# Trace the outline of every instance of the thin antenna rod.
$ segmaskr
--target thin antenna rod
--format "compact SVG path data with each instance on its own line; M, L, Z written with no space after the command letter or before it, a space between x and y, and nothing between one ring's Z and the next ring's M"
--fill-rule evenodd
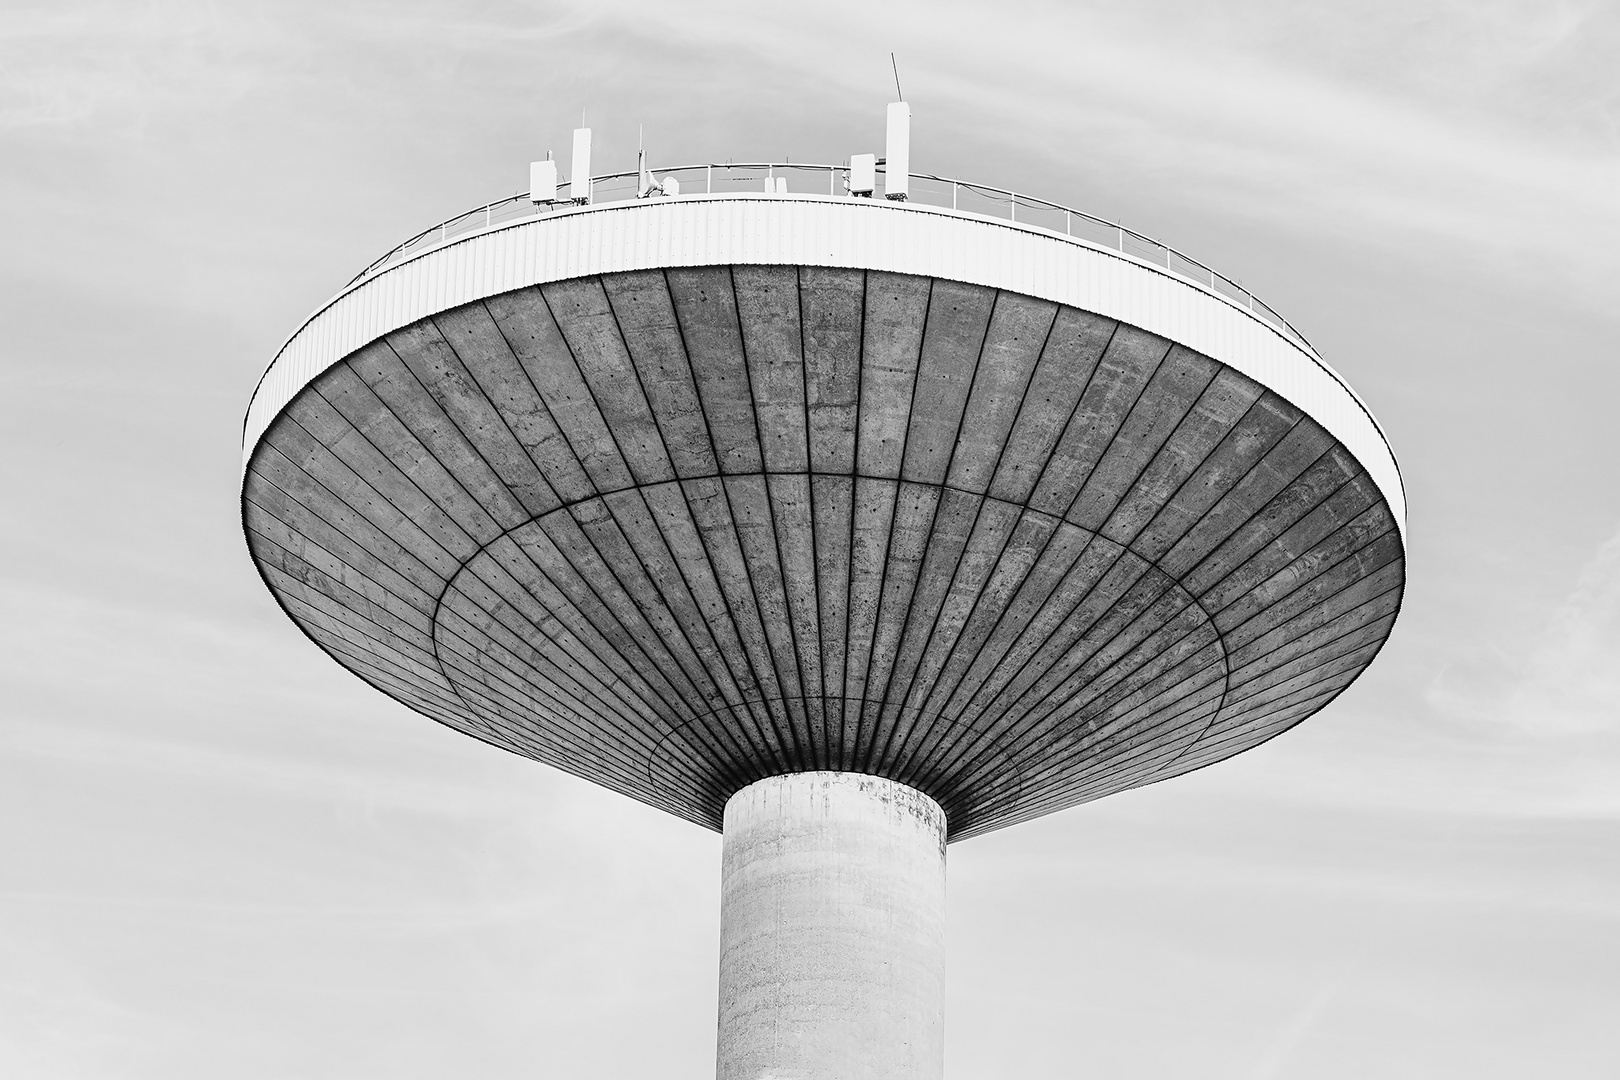
M894 52L891 52L891 64L894 74L896 84L898 100L903 101L905 100L900 84L895 56Z

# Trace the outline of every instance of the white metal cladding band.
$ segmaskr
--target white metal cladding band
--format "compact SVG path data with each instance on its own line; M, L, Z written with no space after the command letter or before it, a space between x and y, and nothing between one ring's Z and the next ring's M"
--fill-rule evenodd
M847 267L937 277L997 288L1072 306L1127 323L1184 345L1247 375L1302 409L1345 445L1378 484L1405 539L1405 493L1394 457L1370 410L1329 366L1251 312L1209 288L1124 253L1008 221L952 210L886 201L796 194L729 193L601 204L495 226L421 253L353 284L314 313L284 345L259 382L244 423L243 469L275 416L315 377L362 346L429 315L526 286L593 275L663 267L737 264Z

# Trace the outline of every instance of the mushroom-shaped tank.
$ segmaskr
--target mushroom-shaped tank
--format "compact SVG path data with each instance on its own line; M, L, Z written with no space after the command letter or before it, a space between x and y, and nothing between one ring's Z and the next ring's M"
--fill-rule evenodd
M283 349L258 389L246 423L243 519L255 562L284 610L339 663L412 708L476 737L716 829L731 795L762 778L816 770L868 774L899 782L936 800L954 840L1179 774L1248 749L1319 711L1367 666L1388 635L1403 595L1403 500L1394 460L1370 413L1308 346L1209 284L1128 254L1025 225L909 203L803 195L733 193L578 207L477 231L363 277L310 319Z

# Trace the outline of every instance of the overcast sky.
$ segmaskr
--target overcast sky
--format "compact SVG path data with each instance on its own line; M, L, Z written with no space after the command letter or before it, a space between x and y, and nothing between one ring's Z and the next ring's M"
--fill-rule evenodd
M1275 742L1214 768L951 847L947 1071L952 1080L1071 1076L1124 1080L1613 1079L1620 1071L1620 13L1613 0L1417 0L1413 2L853 3L270 3L5 1L0 9L0 1043L4 1077L288 1080L705 1077L713 1072L720 837L436 726L373 691L320 653L279 611L252 569L237 518L241 418L257 376L299 321L373 257L441 217L524 188L529 159L566 148L582 111L595 130L597 169L631 168L640 124L655 165L720 160L834 161L880 148L893 49L914 114L913 168L1025 190L1122 220L1238 278L1308 335L1380 416L1403 468L1410 501L1409 593L1391 641L1367 674L1322 714Z

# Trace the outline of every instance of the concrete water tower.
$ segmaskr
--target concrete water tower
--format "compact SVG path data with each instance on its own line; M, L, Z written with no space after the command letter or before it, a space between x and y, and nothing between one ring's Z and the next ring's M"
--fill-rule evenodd
M537 162L530 195L484 206L418 235L369 267L305 322L278 353L252 398L244 430L243 524L256 566L284 611L331 657L399 702L458 730L723 833L718 1076L732 1078L938 1078L943 1063L945 844L1209 765L1265 741L1322 708L1365 669L1390 632L1404 585L1404 496L1392 452L1365 405L1291 326L1234 283L1170 248L1076 210L987 186L907 174L907 108L895 106L886 163L858 155L842 166L720 165L590 176L588 132L576 135L571 182Z

